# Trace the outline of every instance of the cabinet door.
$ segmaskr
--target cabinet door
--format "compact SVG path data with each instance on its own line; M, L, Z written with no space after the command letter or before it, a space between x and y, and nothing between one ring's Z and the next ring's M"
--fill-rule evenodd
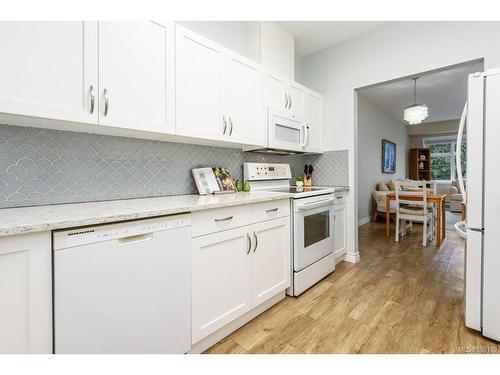
M43 232L16 236L11 236L0 238L0 299L1 303L0 314L0 353L52 353L52 294L51 251L51 232Z
M305 104L305 92L303 88L296 84L291 84L286 90L289 96L290 101L289 106L289 110L296 114L303 114L305 107L304 102Z
M192 239L192 340L193 344L219 329L248 311L251 306L251 253L247 254L250 244L248 234L250 230L249 226L220 232Z
M346 212L345 205L339 205L335 207L334 237L335 249L335 255L338 256L342 255L346 249Z
M262 99L262 84L260 67L247 59L235 54L229 54L227 61L227 87L226 104L229 127L227 134L230 140L236 142L244 144L264 146L266 142L265 115Z
M318 94L309 91L306 95L305 111L309 128L308 139L308 143L306 147L306 151L311 152L322 152L322 96Z
M138 22L99 22L99 93L100 103L99 120L100 124L130 129L158 132L168 132L167 121L167 87L167 74L167 54L173 53L169 48L167 52L167 31L165 26L150 21Z
M252 283L253 305L256 306L289 287L290 281L290 258L291 254L290 243L290 216L280 218L260 223L254 225L252 233L253 238L252 259Z
M223 47L184 28L176 25L176 133L180 135L209 139L222 140L227 132L227 119L223 118L225 111L224 103L225 97L225 88L224 69L225 51Z
M28 116L97 124L97 22L55 22L49 21L9 22L0 22L0 43L2 51L0 62L0 112ZM94 94L94 109L91 105L92 94Z
M278 77L269 73L265 73L263 77L263 91L264 105L276 109L280 109L285 110L285 105L289 103L285 95L285 81Z

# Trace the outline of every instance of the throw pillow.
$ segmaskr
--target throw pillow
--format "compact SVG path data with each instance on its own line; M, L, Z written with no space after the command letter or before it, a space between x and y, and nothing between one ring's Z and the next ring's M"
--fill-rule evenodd
M384 182L380 182L378 185L378 191L390 191L390 190L386 183Z

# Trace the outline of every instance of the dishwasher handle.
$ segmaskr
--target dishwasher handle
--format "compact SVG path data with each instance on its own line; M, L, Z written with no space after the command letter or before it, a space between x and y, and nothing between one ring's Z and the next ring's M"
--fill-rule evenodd
M154 232L149 232L151 233L146 233L138 235L134 235L126 237L123 237L118 239L118 243L120 246L124 246L138 243L152 240L154 236Z

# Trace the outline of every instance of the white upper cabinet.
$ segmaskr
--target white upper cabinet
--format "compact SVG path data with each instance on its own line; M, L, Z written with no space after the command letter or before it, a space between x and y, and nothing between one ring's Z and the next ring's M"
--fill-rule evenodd
M294 78L295 52L294 46L295 42L294 37L275 22L269 21L260 21L260 61L262 65L279 74L286 77L290 80Z
M262 101L262 83L260 66L241 56L230 53L227 60L227 95L226 104L227 120L229 123L229 127L226 133L230 140L238 143L265 146L266 131L265 126L265 113Z
M225 77L224 73L225 49L221 46L183 27L176 25L176 127L176 134L207 139L220 140L228 130L228 120L225 116Z
M97 45L98 39L97 22L57 22L53 21L35 22L1 21L0 26L0 43L2 51L0 62L0 112L5 113L78 122L97 123L97 94L98 60Z
M305 89L296 83L292 83L286 88L286 92L288 95L289 102L288 107L289 110L296 114L303 114L305 106Z
M305 108L305 93L307 89L295 82L290 82L283 78L271 72L266 72L263 76L263 96L264 104L269 107L275 109L279 109L293 112L295 114L303 115Z
M322 110L323 98L321 95L311 91L308 91L306 94L305 106L306 120L309 128L308 133L308 143L306 147L306 151L311 152L322 152Z
M275 75L271 73L267 72L263 75L263 94L264 104L270 108L279 109L286 109L288 105L288 98L285 93L286 81Z
M134 21L74 21L68 22L54 21L0 22L0 41L2 48L0 63L0 113L7 123L21 125L29 122L12 115L33 117L30 126L168 140L174 135L186 142L185 137L193 138L193 143L224 144L236 146L265 147L267 138L267 107L302 116L317 104L311 104L307 88L286 78L287 74L274 72L200 35L172 22ZM319 127L313 125L320 117L314 114L311 118L311 136L316 140ZM269 58L273 61L273 43L267 49ZM318 152L319 145L311 145L311 151ZM271 22L268 29L272 31L274 26Z
M99 22L99 122L103 125L114 126L123 128L157 132L173 132L173 124L169 124L167 113L171 108L167 108L167 86L173 84L167 74L168 70L168 57L173 51L168 47L167 27L154 22L119 22Z
M265 142L264 113L262 104L261 71L259 65L177 24L176 29L176 131L178 135L244 144L263 146Z

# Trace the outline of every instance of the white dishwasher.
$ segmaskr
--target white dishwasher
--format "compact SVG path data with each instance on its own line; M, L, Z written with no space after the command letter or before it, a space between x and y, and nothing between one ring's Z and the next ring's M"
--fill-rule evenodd
M191 349L191 277L190 214L184 214L111 224L57 231L53 231L54 269L54 353L185 353Z

